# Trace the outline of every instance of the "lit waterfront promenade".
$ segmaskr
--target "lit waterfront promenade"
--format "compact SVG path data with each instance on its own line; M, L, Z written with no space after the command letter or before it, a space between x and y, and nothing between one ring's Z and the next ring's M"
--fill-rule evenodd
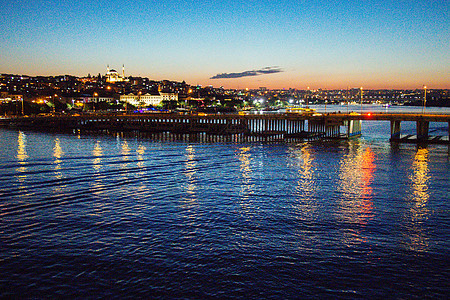
M363 114L349 113L283 113L261 114L198 114L160 113L149 113L147 114L93 114L21 117L2 120L4 125L33 129L78 130L101 131L105 130L118 131L138 131L159 133L168 132L175 134L195 134L202 133L208 135L238 135L276 140L293 139L342 139L356 137L361 135L361 121L390 121L391 135L391 141L400 142L424 142L448 144L450 139L441 136L433 137L429 136L429 122L441 122L446 123L450 132L450 114L413 114L367 113ZM416 135L401 136L401 123L407 121L416 122Z

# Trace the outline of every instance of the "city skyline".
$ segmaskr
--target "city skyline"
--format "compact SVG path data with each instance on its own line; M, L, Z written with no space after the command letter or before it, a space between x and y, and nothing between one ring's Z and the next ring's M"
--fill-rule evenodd
M78 2L75 6L72 2L51 0L44 3L33 1L4 2L1 21L0 73L34 75L69 75L80 76L104 74L107 65L118 70L125 64L126 76L139 76L157 80L185 81L191 84L219 86L236 89L266 87L270 89L294 88L301 89L333 89L362 86L366 89L388 88L413 89L426 85L430 88L450 89L449 29L448 2L385 1L344 2L334 1L283 1L275 2L223 1L219 3L190 1L131 1L123 5L120 1Z

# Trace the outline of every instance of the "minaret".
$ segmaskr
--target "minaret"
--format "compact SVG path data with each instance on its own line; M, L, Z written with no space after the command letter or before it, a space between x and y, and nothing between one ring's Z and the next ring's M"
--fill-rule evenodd
M107 66L107 74L108 74L110 70L109 67L109 63Z
M125 79L124 70L124 66L123 64L122 73L122 78Z

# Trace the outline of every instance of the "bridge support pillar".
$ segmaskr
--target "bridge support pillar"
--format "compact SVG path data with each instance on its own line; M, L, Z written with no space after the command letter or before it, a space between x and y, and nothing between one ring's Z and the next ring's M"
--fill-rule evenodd
M399 140L401 136L400 137L401 127L401 121L395 120L396 121L391 121L391 140Z
M417 125L416 123L417 129L417 139L420 141L426 140L428 139L429 123L428 121L417 121Z
M349 120L348 123L347 133L348 133L348 138L361 136L361 127L362 121L360 120Z

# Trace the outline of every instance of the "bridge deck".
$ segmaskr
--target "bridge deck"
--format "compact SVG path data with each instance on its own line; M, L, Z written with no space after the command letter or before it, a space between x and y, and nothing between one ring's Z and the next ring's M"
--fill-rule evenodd
M15 126L36 129L53 129L70 130L74 129L89 130L114 130L118 131L133 130L152 132L193 133L203 133L217 135L244 134L251 136L273 136L280 139L287 138L312 139L327 138L347 138L360 135L361 131L360 121L391 121L391 140L400 142L405 141L411 142L411 137L400 137L400 121L412 121L417 122L418 140L448 143L448 139L428 136L428 122L446 122L450 125L450 114L398 114L378 113L356 114L335 113L321 114L317 113L311 114L294 113L272 114L190 114L168 113L150 113L148 114L91 114L21 117L6 119L2 119L2 123L7 123ZM340 127L347 127L347 133L342 135Z

